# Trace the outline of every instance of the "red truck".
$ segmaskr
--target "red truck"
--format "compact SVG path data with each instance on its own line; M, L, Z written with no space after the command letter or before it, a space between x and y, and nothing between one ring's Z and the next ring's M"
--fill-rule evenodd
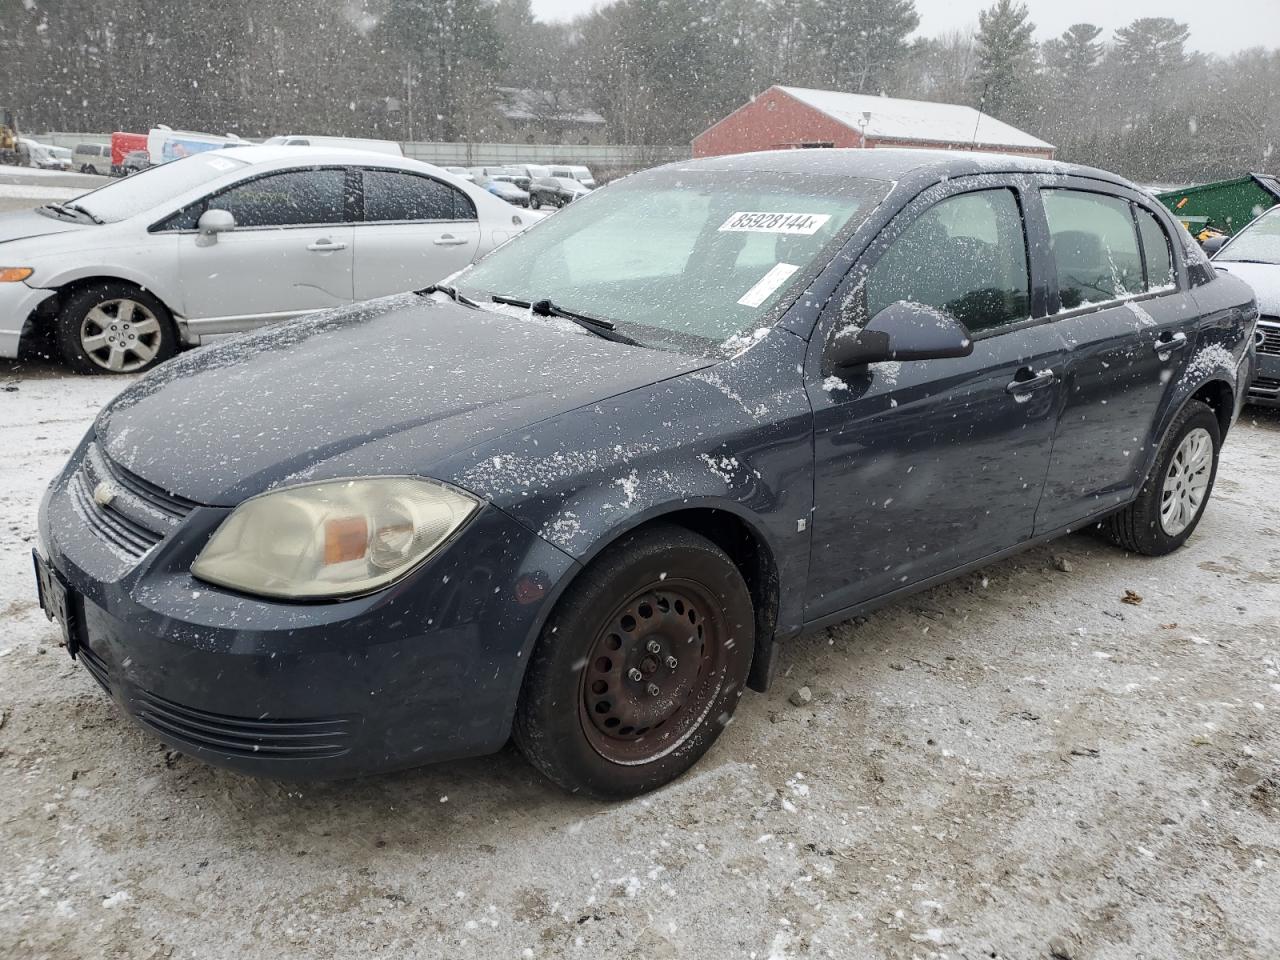
M125 156L132 151L148 149L148 135L123 132L113 132L111 136L111 171L113 175L122 175Z

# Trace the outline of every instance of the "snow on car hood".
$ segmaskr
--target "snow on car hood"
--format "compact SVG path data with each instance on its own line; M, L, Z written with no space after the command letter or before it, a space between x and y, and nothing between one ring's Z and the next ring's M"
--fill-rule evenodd
M427 475L438 460L557 414L707 365L707 360L669 352L624 346L528 316L517 318L406 294L283 324L178 357L124 391L98 418L96 433L111 457L137 475L170 491L208 505L229 505L283 482L325 478L324 461L340 459L346 477L354 467L365 473ZM359 448L367 445L380 451L361 461ZM394 461L387 459L388 442L393 443Z
M91 228L94 225L70 221L64 221L43 215L33 210L0 214L0 243L46 236Z
M1227 272L1250 285L1254 290L1261 314L1273 317L1280 316L1280 265L1226 261L1213 261L1214 268Z

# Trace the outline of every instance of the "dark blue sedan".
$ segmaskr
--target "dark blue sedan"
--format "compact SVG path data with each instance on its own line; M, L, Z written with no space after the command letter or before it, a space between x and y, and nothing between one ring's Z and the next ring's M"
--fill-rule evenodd
M497 751L512 735L532 764L565 788L602 796L632 795L666 783L694 764L727 725L745 689L768 685L777 644L1071 531L1094 526L1129 552L1166 555L1191 536L1209 500L1220 450L1253 375L1256 304L1243 282L1217 273L1160 204L1118 177L1067 164L968 154L832 150L765 153L669 165L621 180L576 202L443 285L285 324L174 359L134 385L103 411L43 500L36 566L44 608L62 623L68 648L129 714L167 743L210 762L273 778L336 778Z

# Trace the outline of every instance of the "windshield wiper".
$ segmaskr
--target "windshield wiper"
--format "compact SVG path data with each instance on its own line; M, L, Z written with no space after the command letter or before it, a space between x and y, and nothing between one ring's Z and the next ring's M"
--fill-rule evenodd
M48 203L37 209L44 210L49 210L60 216L75 219L87 218L98 225L105 222L77 204L55 203Z
M96 224L103 224L105 221L88 210L78 203L65 204L66 208L75 212L83 215Z
M640 342L626 335L616 331L616 325L611 321L567 310L546 299L531 301L494 293L491 297L492 302L530 309L535 315L555 317L568 320L593 333L607 340L633 346L643 346Z
M419 295L426 296L436 293L441 293L458 303L477 309L481 308L480 304L462 294L453 286L442 284L433 284L415 292Z

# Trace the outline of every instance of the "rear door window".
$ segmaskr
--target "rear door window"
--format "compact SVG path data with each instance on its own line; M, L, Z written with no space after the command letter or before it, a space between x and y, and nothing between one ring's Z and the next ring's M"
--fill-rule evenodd
M470 199L453 187L429 177L396 171L378 170L363 170L364 222L444 221L476 219L475 209Z
M974 333L998 328L1030 318L1030 280L1024 226L1018 202L1012 190L1002 188L961 194L942 200L923 213L897 238L871 270L867 283L869 317L895 302L910 301L946 310Z
M1072 310L1137 294L1144 290L1143 263L1133 216L1127 200L1107 195L1067 189L1041 190L1052 239L1052 250L1057 270L1062 310Z
M1146 268L1146 288L1151 291L1169 290L1176 287L1176 277L1168 235L1153 213L1139 206L1135 206L1135 213L1138 224Z

